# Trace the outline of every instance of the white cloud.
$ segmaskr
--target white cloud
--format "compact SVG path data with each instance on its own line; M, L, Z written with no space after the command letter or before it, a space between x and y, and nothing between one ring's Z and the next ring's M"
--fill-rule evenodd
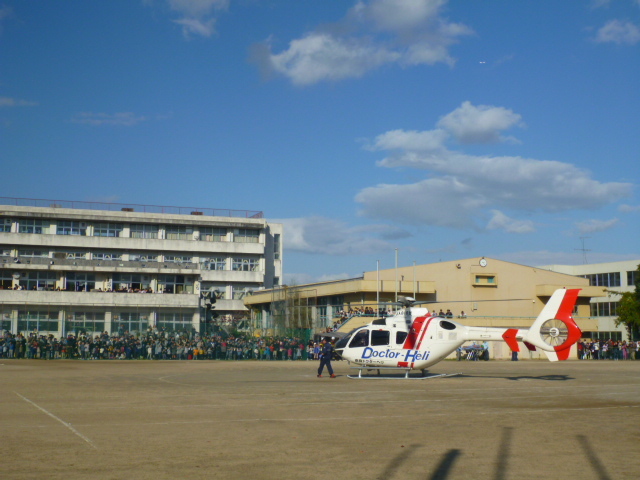
M353 77L359 77L369 70L397 59L399 54L387 50L381 46L368 44L367 40L357 39L347 39L339 38L327 33L312 33L302 38L292 41L287 50L269 57L269 64L273 71L285 75L296 85L305 85L324 80L337 80Z
M209 37L215 33L216 17L220 12L228 9L230 2L229 0L162 0L171 12L175 12L178 17L171 21L181 26L183 34L187 39L192 35ZM154 0L142 0L148 4L152 4Z
M195 34L206 37L210 37L215 31L215 19L212 18L205 20L194 18L184 18L182 19L174 20L174 23L182 26L183 30L183 35L188 38L190 34Z
M535 229L533 222L528 220L524 221L516 220L507 216L503 213L497 210L492 210L493 216L487 225L487 230L503 230L508 233L530 233L536 230Z
M592 233L604 231L608 230L614 227L614 226L620 221L616 218L606 221L599 220L595 219L591 219L586 221L575 223L578 229L580 234Z
M608 22L598 30L595 40L598 43L612 43L634 45L640 41L640 27L629 21L623 21L615 19Z
M283 224L286 233L284 247L288 250L309 253L335 255L357 255L388 251L394 247L385 239L389 234L395 238L401 238L400 229L378 225L359 226L353 227L348 225L341 221L324 217L308 217L304 218L276 219L275 222Z
M122 112L111 114L103 113L82 112L75 114L72 120L73 123L84 124L95 126L109 125L122 126L133 126L147 120L147 118L143 116L137 116L131 112Z
M640 205L634 205L636 206L624 204L618 207L618 211L628 213L640 212Z
M386 64L411 65L443 63L453 65L455 61L449 54L449 48L461 36L470 34L471 30L464 25L447 22L440 14L440 10L447 0L360 0L339 23L309 32L300 38L292 40L286 49L278 53L272 53L270 45L261 51L259 63L268 66L271 70L288 78L296 85L307 85L323 81L333 81L361 76L369 71Z
M368 149L375 150L399 150L397 149L416 151L420 152L441 150L448 136L444 130L416 131L392 130L376 137L373 145Z
M5 107L17 107L32 106L36 106L39 104L36 102L19 99L8 97L0 97L0 108Z
M521 124L521 116L506 108L483 105L473 106L470 101L465 101L457 109L441 118L438 123L438 127L446 129L459 141L464 144L478 143L482 144L493 143L507 140L501 136L500 132Z
M360 214L366 217L412 224L435 225L456 228L481 228L477 218L487 217L490 210L507 209L524 212L554 212L581 209L595 209L611 203L631 194L632 187L630 183L601 182L593 179L590 173L569 163L515 157L473 156L447 149L443 142L442 130L412 131L392 130L376 137L371 150L393 150L391 155L378 162L379 167L405 167L429 171L429 177L410 184L383 184L365 188L356 195L355 200L361 204ZM499 228L513 232L528 232L534 229L533 223L502 217L494 212L487 228ZM487 128L484 132L497 132L500 126L510 125L520 121L520 116L511 112L499 121L488 122L493 128ZM452 129L465 123L453 121L449 124L441 121L438 125L445 124ZM460 126L462 132L469 131ZM492 111L500 111L492 106Z

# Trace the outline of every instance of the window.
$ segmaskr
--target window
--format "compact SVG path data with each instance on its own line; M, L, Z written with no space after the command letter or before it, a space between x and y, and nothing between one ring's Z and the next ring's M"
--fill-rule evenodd
M142 253L143 254L137 253L130 253L129 256L129 261L153 262L157 262L158 260L158 255L156 254Z
M353 348L358 347L365 347L369 345L369 339L368 330L362 329L355 334L350 342L349 347Z
M32 249L22 249L18 251L18 255L22 257L35 258L48 258L49 254L48 250Z
M193 258L191 256L169 255L165 255L164 257L164 261L168 263L192 263Z
M159 228L158 225L140 224L132 224L130 227L130 238L158 239Z
M591 303L591 317L602 317L617 316L617 310L619 303L617 302L600 302L596 303Z
M255 258L256 259L246 258L232 258L232 270L237 271L253 271L251 272L259 271L259 259Z
M0 288L8 290L8 289L12 289L13 285L13 273L3 269L4 270L0 270Z
M164 312L159 314L157 324L158 329L163 329L168 332L177 331L189 331L192 324L192 313L183 313L179 312L171 313Z
M92 255L92 260L114 261L121 261L122 259L122 253L116 252L93 252Z
M497 285L496 275L475 275L475 279L474 284L476 286L487 286L496 287Z
M110 237L121 237L123 229L123 224L102 223L98 223L94 225L93 236Z
M3 218L0 222L0 232L4 232L8 233L11 232L12 222L13 221L9 218Z
M13 257L12 249L11 248L3 247L4 248L0 248L0 257Z
M408 334L407 332L398 331L397 333L396 331L396 344L403 344Z
M123 312L114 315L112 321L112 331L118 331L118 333L123 333L127 331L131 333L135 332L138 333L147 330L149 323L149 312Z
M446 330L454 330L456 329L456 325L451 322L445 320L441 320L440 323L440 327Z
M148 275L132 274L127 273L125 274L114 274L113 279L113 286L116 291L126 291L133 290L134 292L138 292L142 290L146 290L150 291L150 278Z
M238 230L234 237L234 242L239 243L259 243L259 234L260 234L259 230L251 229L238 229Z
M0 311L0 331L11 331L11 323L12 325L11 316L11 310L2 310L4 311Z
M57 235L86 235L86 223L77 222L73 221L60 221L57 225Z
M75 334L90 333L94 333L103 332L105 329L105 317L104 312L70 312L67 318L67 332L73 331Z
M18 331L26 332L31 331L43 331L58 332L58 311L18 311Z
M209 257L201 259L202 268L206 270L226 270L226 257Z
M592 286L618 287L621 286L621 277L620 272L612 272L608 273L601 273L585 275L583 277L588 279L591 287Z
M83 260L87 258L87 252L75 251L66 251L68 252L64 252L66 256L66 259L75 260L79 260L77 259Z
M281 235L279 234L275 234L274 237L274 258L279 260L280 256L280 239Z
M380 346L389 345L390 336L390 332L385 330L371 330L371 346Z
M249 295L254 291L258 289L258 287L254 285L232 285L232 298L236 300L242 299Z
M95 290L95 274L84 273L78 272L69 272L66 276L66 291L91 291Z
M49 221L34 219L20 219L18 233L44 234L48 234L49 232L50 225Z
M21 284L25 290L55 290L55 285L59 275L55 272L45 271L29 271L26 276L23 276L20 280L20 286Z
M188 293L190 294L194 293L194 281L192 277L181 275L160 275L158 281L158 290L163 293L174 294Z
M638 272L637 270L635 271L627 271L627 286L634 286L636 282L638 279Z
M219 242L227 240L227 228L207 227L200 227L199 232L200 230L199 241L210 241Z
M173 240L194 240L193 231L194 233L193 227L189 226L166 226L166 239Z

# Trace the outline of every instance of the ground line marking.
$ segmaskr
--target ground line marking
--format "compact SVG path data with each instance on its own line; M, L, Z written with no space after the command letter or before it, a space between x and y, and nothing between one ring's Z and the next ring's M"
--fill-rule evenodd
M82 434L67 422L64 421L55 415L43 408L38 405L29 399L25 397L19 393L14 391L16 395L35 407L52 418L56 420L66 427L83 440L93 448L97 450L97 448L90 439Z

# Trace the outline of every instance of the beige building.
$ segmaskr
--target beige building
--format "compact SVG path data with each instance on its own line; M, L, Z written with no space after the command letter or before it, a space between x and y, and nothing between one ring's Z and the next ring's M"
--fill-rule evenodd
M278 318L278 302L285 302L287 296L296 298L294 311L306 306L309 311L309 324L318 331L330 329L343 313L368 308L396 308L387 304L378 306L378 302L394 302L397 296L410 296L419 301L433 302L428 308L437 312L451 310L460 322L474 326L528 328L556 288L582 288L573 317L584 332L598 330L598 324L590 315L590 299L602 295L602 288L589 286L588 279L544 269L511 263L495 259L478 257L468 259L367 272L360 278L259 291L244 299L246 305L251 308L256 325L263 328L279 328L279 323L291 327L299 324L293 314L286 318ZM355 316L341 327L340 331L348 331L370 321L370 317ZM495 359L509 356L507 344L497 343L491 347Z
M217 298L215 311L223 319L245 315L247 311L242 299L249 291L277 286L282 275L282 225L266 222L261 212L19 199L1 198L0 206L0 329L15 333L36 331L61 335L69 333L125 330L139 332L154 326L168 330L202 330L201 291L215 291Z

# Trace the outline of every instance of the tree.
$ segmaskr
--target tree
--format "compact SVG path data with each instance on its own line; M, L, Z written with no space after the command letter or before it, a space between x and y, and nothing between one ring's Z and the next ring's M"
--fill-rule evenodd
M640 266L639 264L636 271L635 290L631 292L625 292L621 294L621 298L618 307L618 317L616 320L616 326L624 325L627 330L630 339L633 340L637 338L640 330Z

